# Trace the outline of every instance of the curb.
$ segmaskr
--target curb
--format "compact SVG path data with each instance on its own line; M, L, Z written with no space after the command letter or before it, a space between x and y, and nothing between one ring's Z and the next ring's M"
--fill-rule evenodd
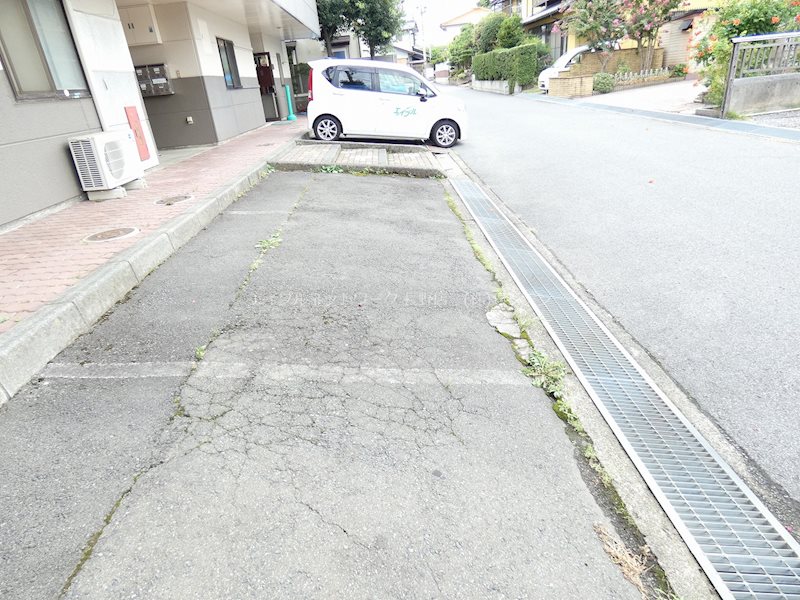
M95 270L54 300L0 336L0 407L25 385L52 359L82 334L88 332L103 315L143 281L145 277L203 229L218 215L244 193L256 185L265 175L265 169L285 148L296 143L294 138L279 147L257 165L241 173L234 181L218 188L196 206L165 224L157 230Z

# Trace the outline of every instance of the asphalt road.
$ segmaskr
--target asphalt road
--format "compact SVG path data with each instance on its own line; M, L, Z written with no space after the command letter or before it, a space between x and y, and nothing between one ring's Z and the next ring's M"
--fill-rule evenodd
M0 597L17 600L66 599L469 598L585 598L633 600L641 596L604 550L594 526L613 527L580 474L573 446L545 394L522 375L510 343L488 323L485 311L496 303L495 283L475 258L439 181L411 178L275 172L190 241L0 410Z
M455 148L468 165L528 224L591 295L624 326L766 474L796 500L800 498L800 415L797 410L800 386L797 368L800 282L799 202L800 144L564 104L553 104L525 94L513 97L449 89L465 101L471 122L470 138Z

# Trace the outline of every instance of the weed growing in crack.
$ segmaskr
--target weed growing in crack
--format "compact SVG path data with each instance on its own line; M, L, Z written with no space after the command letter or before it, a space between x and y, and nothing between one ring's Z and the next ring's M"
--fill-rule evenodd
M269 164L267 164L259 171L259 175L262 179L266 177L272 173L275 172L275 167Z
M564 390L564 378L566 373L566 369L564 364L558 361L553 361L540 351L532 347L527 360L528 366L523 369L523 373L531 379L533 384L541 388L554 399L559 400L562 398Z
M482 247L477 243L472 230L466 221L463 215L451 195L447 192L445 192L448 206L457 218L461 221L466 238L471 247L476 258L485 269L496 279L496 272L493 265L486 255Z
M322 173L335 174L340 174L344 172L343 168L337 165L324 165L318 168L318 172Z
M174 406L174 411L172 416L172 420L173 419L186 416L186 412L185 408L182 403L182 400L180 396L175 396L172 401Z
M387 169L367 167L366 168L353 170L349 170L348 173L355 176L381 175L389 175L391 174Z
M207 349L207 345L208 344L197 347L195 350L195 359L198 361L202 361L205 355L206 349Z
M270 250L278 247L283 242L281 235L283 231L279 230L274 233L268 239L260 240L255 247L263 252L266 252Z

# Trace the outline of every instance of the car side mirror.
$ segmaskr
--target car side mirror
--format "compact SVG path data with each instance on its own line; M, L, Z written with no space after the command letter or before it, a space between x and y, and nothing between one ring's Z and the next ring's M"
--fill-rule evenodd
M428 93L427 92L424 88L420 88L417 92L417 94L420 98L421 103L422 102L426 102L428 97Z

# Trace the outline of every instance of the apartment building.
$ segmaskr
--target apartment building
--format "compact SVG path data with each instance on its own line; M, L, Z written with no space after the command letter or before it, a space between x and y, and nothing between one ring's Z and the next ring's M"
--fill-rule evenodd
M285 115L287 106L284 85L291 85L286 41L315 38L320 34L315 0L1 0L0 9L0 227L7 228L25 218L84 195L66 141L72 137L101 132L132 132L136 140L136 155L144 170L158 165L158 149L219 143Z

